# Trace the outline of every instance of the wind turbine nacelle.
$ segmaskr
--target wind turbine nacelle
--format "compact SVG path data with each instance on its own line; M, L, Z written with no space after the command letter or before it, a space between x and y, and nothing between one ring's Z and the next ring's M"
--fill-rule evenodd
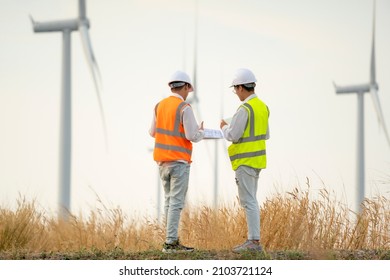
M35 22L31 17L34 32L61 32L65 30L72 31L78 30L79 24L79 19L67 20L52 21L44 22Z
M356 85L346 86L338 86L334 83L335 90L337 94L356 93L361 93L370 92L371 85L369 84Z

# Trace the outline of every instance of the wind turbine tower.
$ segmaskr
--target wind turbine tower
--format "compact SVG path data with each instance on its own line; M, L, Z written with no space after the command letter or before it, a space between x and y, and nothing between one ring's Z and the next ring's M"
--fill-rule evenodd
M193 94L192 98L188 99L188 102L193 106L194 106L198 121L202 121L202 117L200 109L199 101L199 96L197 92L198 88L197 79L197 66L198 44L198 29L199 7L198 0L195 0L195 4L194 11L195 9L194 22L194 52L193 61L194 59L193 66L193 80L192 80L194 87ZM214 167L214 181L213 202L214 208L216 208L218 200L217 194L218 190L218 155L217 144L218 140L215 138ZM209 158L210 155L209 147L206 143L206 147Z
M358 114L357 143L357 202L356 209L360 212L365 195L365 159L364 136L364 93L370 93L374 104L379 123L382 127L390 147L390 138L386 126L381 107L378 94L379 87L376 80L375 47L375 2L374 0L373 17L372 45L370 67L370 79L369 83L357 85L345 86L338 86L334 83L335 89L337 94L343 94L356 93L358 100Z
M88 63L93 77L96 89L106 142L107 143L106 129L103 108L101 100L101 92L100 75L92 49L88 31L89 27L89 21L86 16L86 7L85 0L79 0L79 16L73 19L42 22L36 22L31 18L34 32L62 32L63 43L62 52L62 79L61 102L60 125L60 151L59 156L60 160L59 165L59 219L68 220L70 212L71 184L71 138L72 134L71 123L71 32L75 31L79 31Z
M202 122L199 106L199 98L197 92L198 88L197 87L197 55L198 41L197 43L198 37L198 2L199 1L195 0L195 11L194 32L194 54L193 61L194 59L193 66L193 77L192 81L194 86L192 99L191 97L188 101L188 102L195 106L197 116L200 122L201 120Z

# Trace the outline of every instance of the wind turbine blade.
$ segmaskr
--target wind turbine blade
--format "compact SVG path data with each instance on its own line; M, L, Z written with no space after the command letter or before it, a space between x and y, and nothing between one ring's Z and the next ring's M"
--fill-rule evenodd
M29 17L31 22L34 28L35 22L31 14L29 14Z
M101 85L101 77L99 69L92 48L92 46L88 30L88 27L84 24L83 24L79 26L79 31L81 35L81 39L86 57L92 73L95 83L96 87L100 89L96 89L100 91Z
M100 73L95 57L93 53L91 42L89 35L88 28L86 25L79 25L79 31L81 35L81 39L83 46L86 58L94 81L100 112L103 126L106 148L108 151L108 146L107 133L105 117L102 101L102 97L101 95L102 91L101 78Z
M390 139L385 122L381 107L377 90L375 87L372 87L371 90L371 95L374 105L376 111L379 124L381 125L383 129L387 140L390 147Z
M370 83L371 85L376 84L376 72L375 53L375 0L374 2L373 21L372 41L371 59L370 68Z

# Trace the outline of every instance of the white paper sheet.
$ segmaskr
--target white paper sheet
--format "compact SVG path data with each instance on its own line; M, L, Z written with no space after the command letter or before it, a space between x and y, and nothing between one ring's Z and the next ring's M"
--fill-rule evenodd
M218 129L211 129L205 128L204 130L205 136L204 134L204 139L220 139L224 138L223 135L222 131Z

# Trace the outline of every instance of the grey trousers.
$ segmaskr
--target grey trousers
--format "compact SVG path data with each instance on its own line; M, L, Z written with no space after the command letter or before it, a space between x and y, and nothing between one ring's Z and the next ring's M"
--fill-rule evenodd
M260 211L259 206L256 195L257 194L259 174L261 170L252 168L247 166L239 166L235 173L236 179L236 183L238 187L238 192L240 204L245 210L248 229L248 240L260 240Z
M166 230L166 243L171 244L177 240L178 240L178 231L181 212L184 206L188 186L190 170L190 164L182 162L168 162L170 163L165 163L159 166L159 171L164 191L165 202L164 203Z

